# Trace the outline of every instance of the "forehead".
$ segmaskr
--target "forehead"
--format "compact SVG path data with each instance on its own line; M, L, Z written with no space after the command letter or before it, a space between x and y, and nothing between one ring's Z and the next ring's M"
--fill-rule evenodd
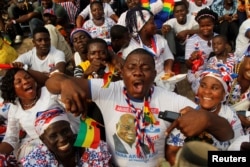
M47 129L46 129L44 134L46 135L47 134L59 132L62 130L60 129L69 128L70 128L70 126L68 122L63 120L59 121L53 123L49 125Z
M221 86L222 87L223 87L221 82L217 79L211 76L206 76L202 78L201 82L208 84L214 85L214 84L218 85L217 84Z
M198 22L200 25L203 24L214 24L214 20L212 18L208 17L203 17L205 18L201 18Z
M184 4L182 4L174 7L174 11L179 10L185 10L186 8Z
M96 43L92 43L88 45L88 49L90 50L101 49L106 49L106 48L105 44L98 42L94 42Z
M154 61L151 55L143 53L132 53L134 54L130 54L127 58L125 62L125 64L136 63L145 64L154 65Z
M22 77L26 75L30 75L28 73L22 70L20 70L15 74L14 78L16 79Z

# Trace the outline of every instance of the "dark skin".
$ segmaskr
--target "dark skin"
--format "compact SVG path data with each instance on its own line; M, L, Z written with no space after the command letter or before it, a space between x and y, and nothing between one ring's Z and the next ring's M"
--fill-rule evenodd
M50 37L48 33L41 32L39 33L34 34L33 40L32 40L35 47L36 47L37 51L37 57L42 60L46 59L47 56L50 50L51 45L50 42ZM58 69L60 72L64 72L65 70L65 62L60 62L58 63L57 63L54 69L54 70ZM12 63L12 66L19 68L23 68L24 66L25 65L21 62L16 62ZM43 73L45 76L41 78L42 81L47 78L49 74L48 73L40 72ZM38 71L30 70L31 74L37 74ZM40 79L38 81L40 84Z
M179 128L184 135L189 136L193 136L199 134L206 129L208 132L213 131L214 135L221 140L227 140L233 138L233 132L227 120L214 114L208 112L202 111L198 112L194 109L190 107L187 107L180 111L186 113L177 120L167 129L167 133L170 133L171 130L175 128ZM154 82L156 74L154 63L154 61L150 55L145 55L129 54L122 69L122 77L127 90L128 95L133 98L141 100L147 95ZM89 82L85 79L81 78L75 78L67 76L63 74L55 74L47 80L46 85L49 91L55 94L61 94L61 98L63 103L65 104L66 110L76 114L81 114L76 111L84 111L84 103L81 102L86 99L91 97L89 86ZM222 124L222 126L217 126L218 124Z
M40 138L43 142L48 148L56 157L59 162L63 164L63 166L67 167L76 166L75 158L75 154L73 146L74 140L74 135L70 127L70 124L66 121L57 121L59 122L52 123L45 131L40 137Z

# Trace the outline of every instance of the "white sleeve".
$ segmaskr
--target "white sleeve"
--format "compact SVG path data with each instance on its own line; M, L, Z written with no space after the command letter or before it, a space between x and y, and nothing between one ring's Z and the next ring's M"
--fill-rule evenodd
M32 52L35 52L35 49L33 49L29 51L23 54L22 54L19 56L17 58L14 62L20 62L24 64L27 64L29 66L33 65L31 63L31 56L34 54L35 56L35 53Z
M158 13L162 10L163 6L163 4L162 0L158 0L155 2L150 4L150 10L154 15Z
M17 120L15 116L17 111L17 106L12 104L11 104L10 108L8 112L8 118L7 129L5 135L5 136L2 142L5 142L9 144L14 148L12 149L16 149L18 145L19 139L19 135L20 127L19 120Z
M111 4L105 3L104 4L104 8L106 9L104 9L106 12L106 16L109 17L114 14L115 14L115 13L110 5Z
M55 62L54 60L55 64L55 65L60 62L66 62L65 58L65 54L61 51L56 49L54 52L54 58Z
M91 12L90 9L90 5L89 5L84 8L86 9L83 9L83 10L79 15L83 17L83 19L87 19L86 18L89 14Z
M163 23L163 25L169 25L172 29L174 27L174 23L176 19L175 18L171 18L173 19L170 19Z

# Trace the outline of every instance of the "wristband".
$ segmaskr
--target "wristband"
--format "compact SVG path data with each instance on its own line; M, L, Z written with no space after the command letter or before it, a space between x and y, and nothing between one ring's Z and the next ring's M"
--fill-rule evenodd
M17 23L16 20L11 20L13 24L16 24Z
M23 68L26 72L27 71L29 67L28 66L27 64L24 64Z

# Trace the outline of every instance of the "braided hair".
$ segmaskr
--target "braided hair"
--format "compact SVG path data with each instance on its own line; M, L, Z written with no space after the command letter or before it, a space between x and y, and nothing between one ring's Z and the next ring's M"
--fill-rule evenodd
M148 11L148 13L152 16L154 16L152 12L147 9L140 6L137 6L133 8L128 10L126 17L126 26L128 27L129 33L133 35L133 36L137 35L139 31L140 31L137 22L138 24L137 16L138 18L137 12L139 15L139 16L144 23L147 21L145 20L143 15L143 11Z

